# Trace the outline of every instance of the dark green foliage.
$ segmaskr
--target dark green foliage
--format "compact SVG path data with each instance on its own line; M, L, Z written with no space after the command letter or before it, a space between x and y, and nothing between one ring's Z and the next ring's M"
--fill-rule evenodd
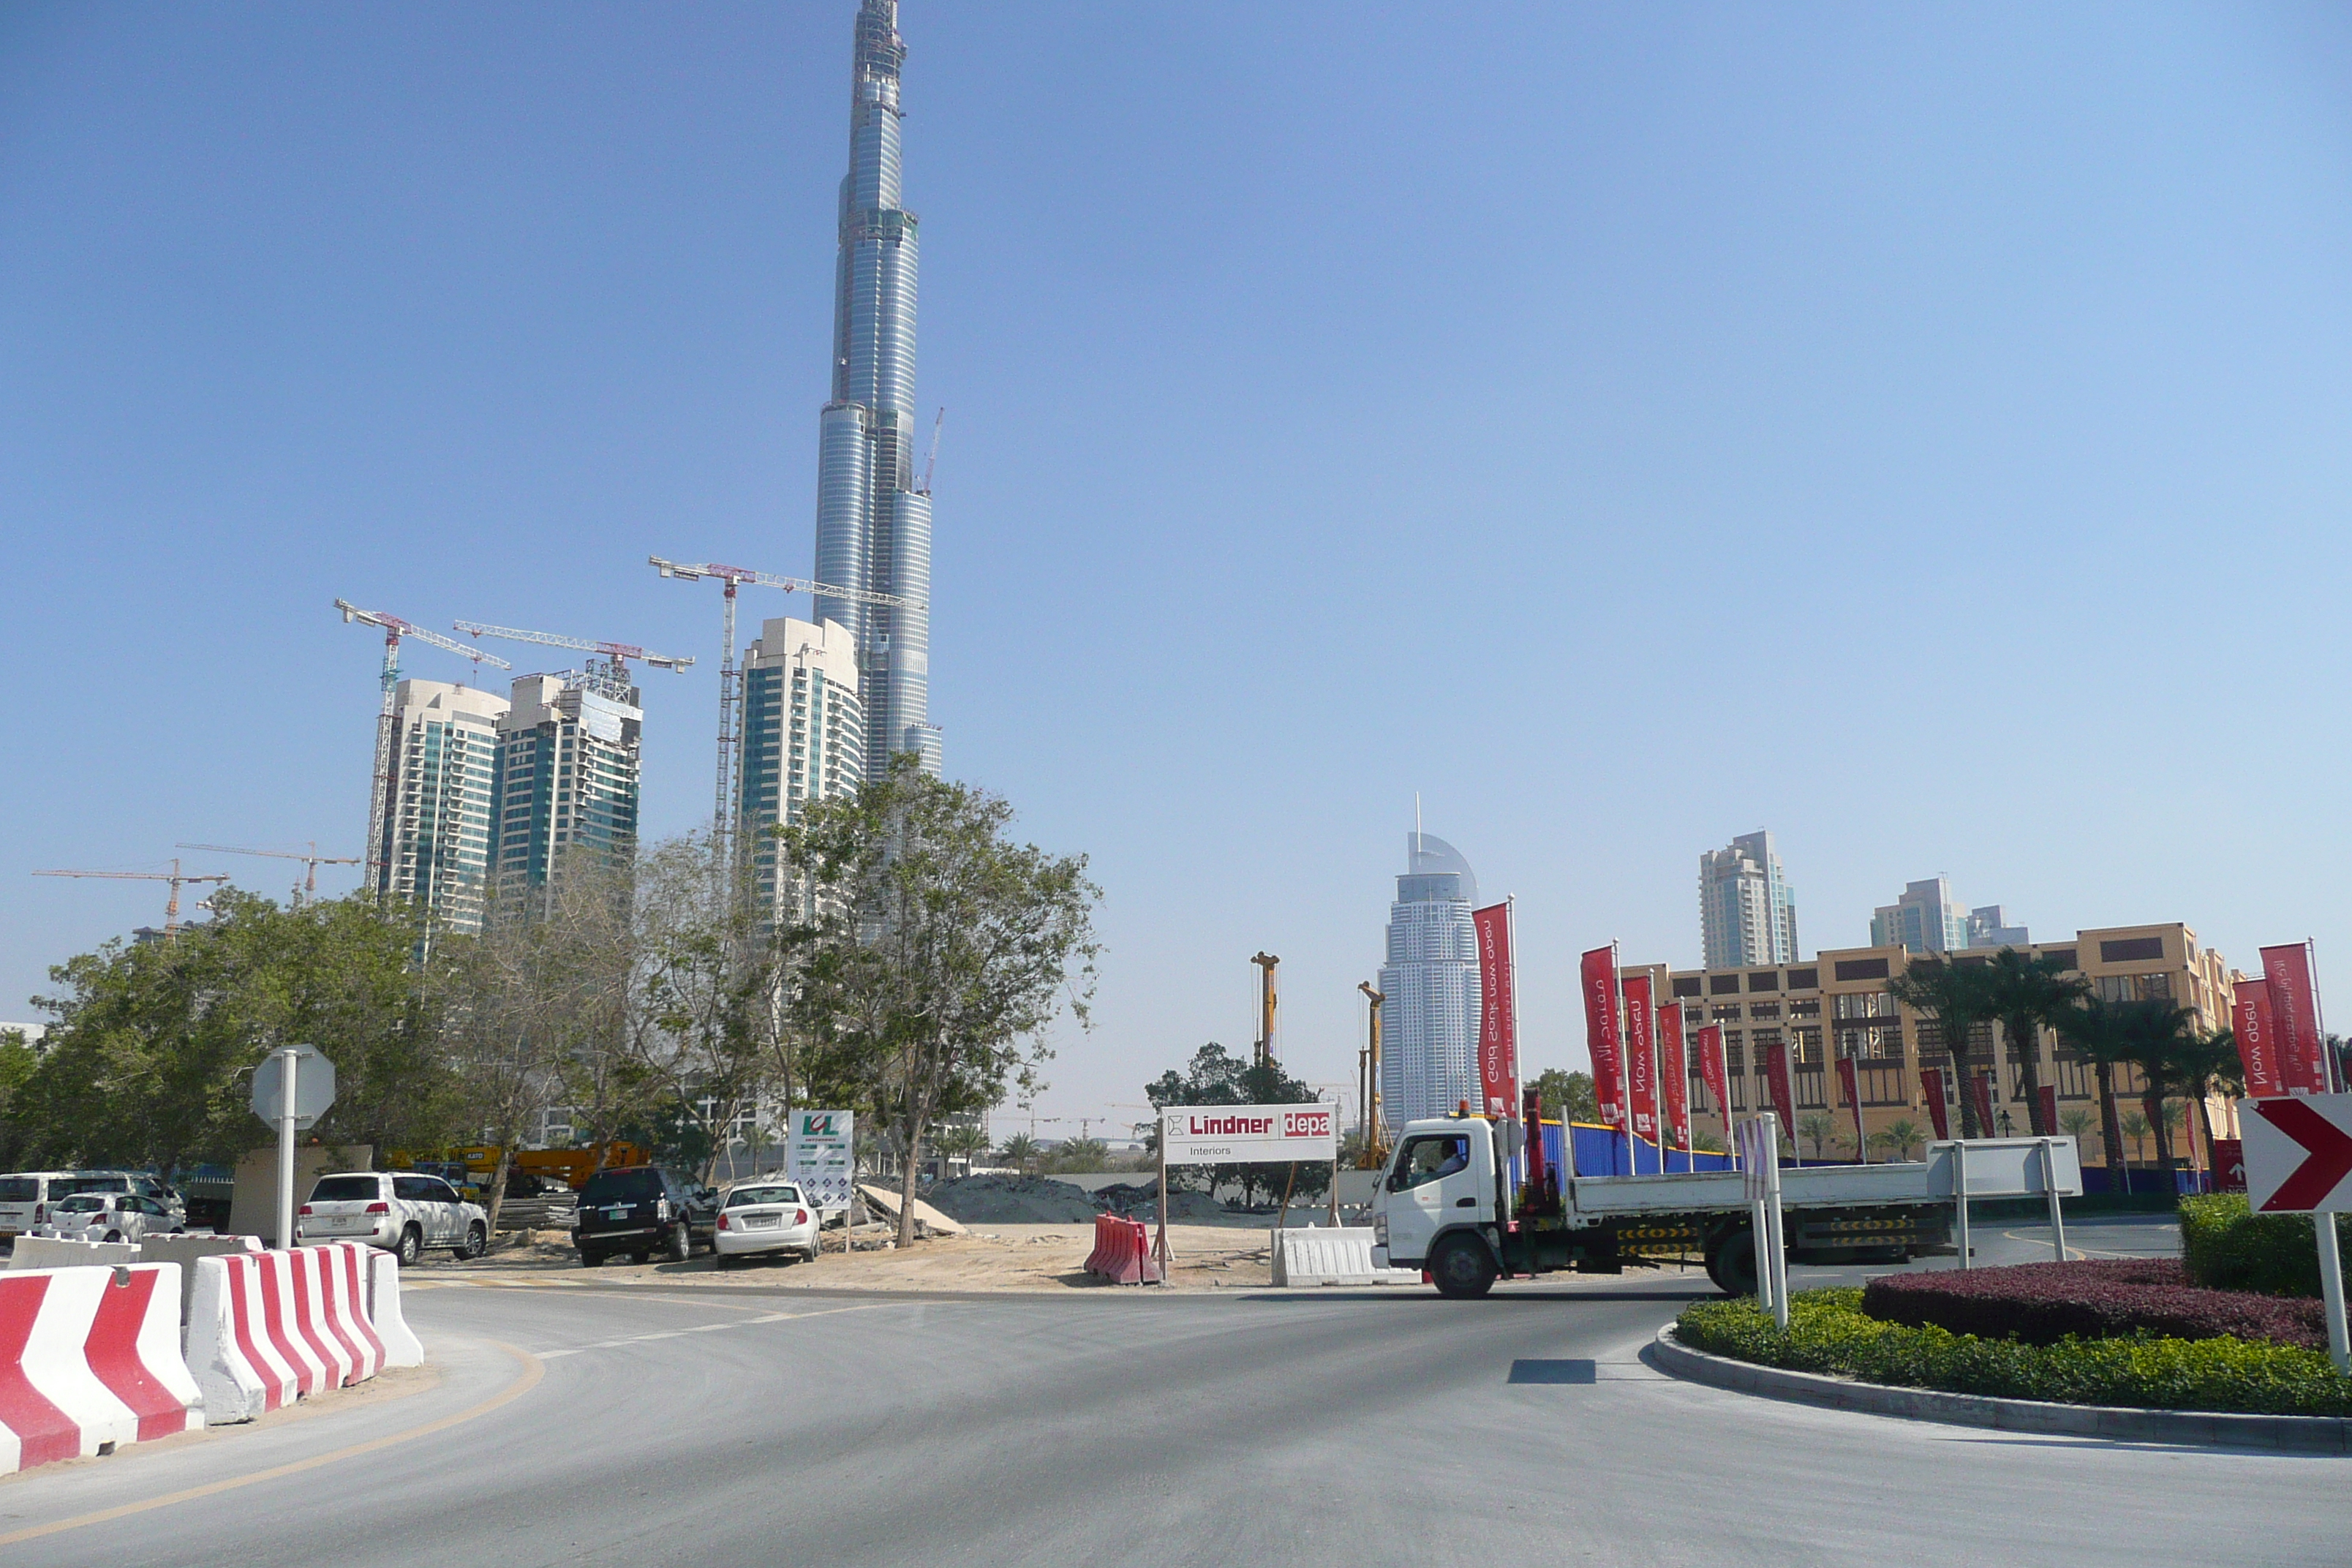
M1889 990L1900 1003L1934 1017L1959 1109L1961 1135L1966 1138L1988 1137L1991 1130L1979 1127L1975 1100L1967 1085L1965 1056L1973 1026L1997 1020L1992 973L1988 965L1958 963L1948 960L1920 959L1908 963L1904 973L1890 982Z
M439 1048L451 988L446 939L420 968L416 928L355 897L286 910L269 900L226 888L211 900L216 916L159 943L111 943L50 970L59 994L40 1003L58 1016L41 1063L10 1093L0 1127L0 1161L9 1167L89 1164L172 1170L207 1161L229 1162L271 1137L247 1107L250 1069L277 1045L314 1044L337 1066L338 1101L310 1135L328 1143L436 1149L458 1134L459 1086Z
M2321 1292L2313 1216L2300 1214L2254 1215L2242 1193L2182 1197L2179 1208L2188 1277L2203 1286L2273 1295L2317 1298ZM2343 1257L2352 1260L2352 1215L2335 1215Z
M1538 1090L1543 1118L1569 1122L1596 1122L1599 1119L1597 1096L1591 1073L1554 1068L1540 1073L1531 1086Z
M2048 1347L1881 1321L1862 1312L1860 1289L1800 1292L1791 1299L1790 1328L1784 1332L1748 1298L1700 1302L1685 1310L1677 1323L1678 1337L1694 1349L1791 1370L1843 1375L1890 1385L2072 1404L2206 1411L2318 1415L2352 1415L2352 1381L2335 1373L2325 1352L2225 1337L2195 1341L2139 1336L2088 1341L2070 1338Z

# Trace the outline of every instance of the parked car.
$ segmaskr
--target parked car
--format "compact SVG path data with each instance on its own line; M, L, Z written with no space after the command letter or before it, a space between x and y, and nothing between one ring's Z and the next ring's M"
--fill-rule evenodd
M461 1258L479 1258L488 1249L487 1214L438 1177L414 1173L362 1172L321 1175L297 1213L296 1232L299 1241L360 1240L394 1253L403 1266L413 1264L425 1248L446 1248Z
M0 1241L33 1232L53 1220L55 1205L65 1197L86 1193L135 1194L153 1199L167 1210L175 1226L184 1226L187 1221L184 1202L177 1192L155 1176L138 1172L76 1170L24 1172L0 1175Z
M717 1192L683 1173L663 1167L648 1165L606 1169L593 1175L580 1194L572 1237L583 1267L597 1267L609 1256L627 1253L642 1263L659 1249L672 1261L685 1261L697 1245L713 1246L719 1210Z
M152 1236L178 1234L184 1228L158 1200L134 1192L91 1191L67 1194L51 1205L47 1222L35 1226L29 1235L70 1240L137 1243Z
M728 1268L740 1257L776 1253L812 1260L817 1254L820 1215L794 1184L769 1179L736 1183L725 1189L716 1222L714 1244L715 1267Z

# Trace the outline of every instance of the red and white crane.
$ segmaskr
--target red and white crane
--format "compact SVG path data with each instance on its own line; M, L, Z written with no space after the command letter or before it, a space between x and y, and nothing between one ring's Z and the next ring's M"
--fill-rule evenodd
M230 879L226 874L213 875L184 874L180 870L181 861L174 857L171 872L155 872L73 869L45 869L33 871L33 875L86 879L136 879L166 881L171 885L164 931L166 938L174 935L179 928L180 889L184 885L227 882Z
M714 793L713 848L722 864L726 862L733 815L729 808L736 784L736 714L740 700L740 671L735 664L737 625L737 590L743 583L882 607L925 608L921 602L897 595L830 585L808 580L768 574L750 568L716 563L679 563L656 555L647 557L661 577L684 581L716 579L722 583L724 595L719 721Z
M690 657L676 657L652 652L636 645L581 639L555 634L499 626L462 620L454 623L455 629L476 638L487 636L520 642L602 654L610 663L609 678L622 686L627 684L627 660L637 659L653 668L682 672L696 661Z
M404 637L412 637L453 653L509 670L509 662L459 643L441 634L390 615L364 610L339 597L333 602L346 624L357 623L383 629L385 634L376 754L366 841L363 847L365 885L381 896L382 880L380 873L384 820L391 792L393 732L396 687L399 677L399 647Z

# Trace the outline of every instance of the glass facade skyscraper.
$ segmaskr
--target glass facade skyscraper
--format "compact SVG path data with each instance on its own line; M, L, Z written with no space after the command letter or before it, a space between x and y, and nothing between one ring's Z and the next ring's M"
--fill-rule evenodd
M841 186L831 398L821 416L815 576L819 583L911 598L918 605L877 606L819 595L814 618L848 627L856 647L866 708L866 774L879 777L894 752L915 752L933 775L940 770L939 733L928 710L930 496L916 487L914 380L919 218L900 206L900 70L906 53L896 28L897 0L863 0L856 18L849 171Z
M1387 931L1386 960L1379 973L1383 1024L1381 1093L1383 1118L1393 1126L1418 1118L1444 1115L1463 1100L1480 1100L1474 1080L1481 997L1473 912L1477 895L1475 876L1464 857L1443 840L1417 832L1408 835L1408 871L1399 877Z
M761 907L773 910L778 894L775 840L766 831L771 826L800 822L805 802L854 793L864 778L866 724L851 636L839 623L814 624L782 616L766 620L745 658L740 751L742 768L740 821Z
M440 929L470 934L481 929L495 849L498 727L509 707L509 699L461 685L407 678L396 688L391 756L393 763L378 857L380 900L419 906Z
M1795 902L1768 830L1736 837L1727 848L1705 853L1701 860L1700 885L1704 963L1708 970L1795 963L1799 957Z

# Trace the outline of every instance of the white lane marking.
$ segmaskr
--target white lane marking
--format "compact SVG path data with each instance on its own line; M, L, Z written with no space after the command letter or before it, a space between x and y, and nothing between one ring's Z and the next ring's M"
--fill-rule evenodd
M735 1330L750 1326L803 1320L904 1304L893 1302L877 1302L810 1312L771 1314L671 1331L659 1331L565 1348L533 1352L542 1360L576 1355L588 1351L621 1348L637 1343L679 1337L688 1333L705 1333Z

